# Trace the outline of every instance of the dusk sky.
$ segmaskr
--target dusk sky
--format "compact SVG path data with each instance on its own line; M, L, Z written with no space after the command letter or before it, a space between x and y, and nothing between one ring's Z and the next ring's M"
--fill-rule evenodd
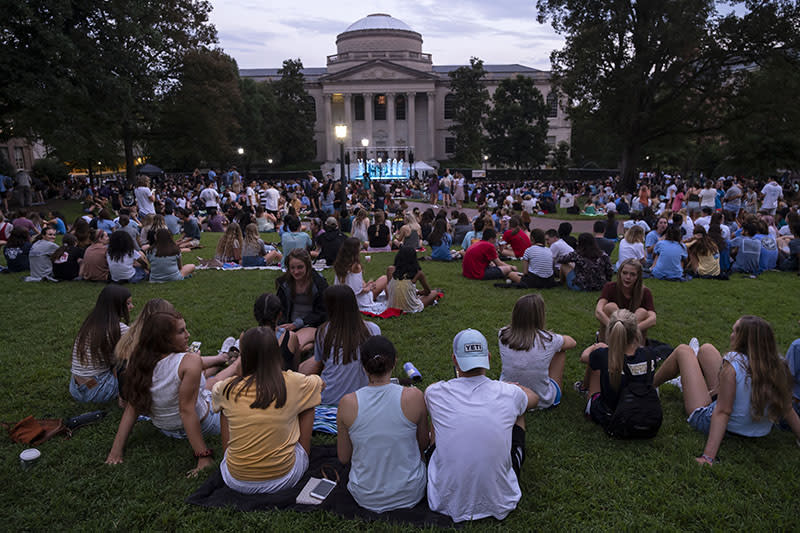
M220 47L237 61L239 68L280 67L284 59L300 57L306 67L326 67L326 55L336 54L335 37L354 22L372 13L385 13L399 19L421 34L423 39L422 51L432 54L435 65L468 64L470 56L480 57L486 64L505 64L516 63L545 70L550 68L549 56L551 51L562 46L564 40L554 33L549 24L541 25L536 22L535 0L463 0L457 4L438 0L356 2L349 0L334 2L316 0L268 2L253 0L211 0L214 8L210 18L218 30Z

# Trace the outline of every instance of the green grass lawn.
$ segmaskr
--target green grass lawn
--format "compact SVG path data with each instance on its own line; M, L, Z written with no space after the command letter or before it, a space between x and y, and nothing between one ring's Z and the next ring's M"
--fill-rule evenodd
M687 425L680 392L667 384L660 390L666 419L657 438L641 442L614 441L582 416L584 402L570 387L583 373L578 353L593 340L597 324L592 314L597 293L576 293L559 287L545 292L549 329L575 337L579 347L567 354L564 402L554 410L527 414L527 455L521 482L524 498L505 521L483 520L467 529L554 530L790 530L797 527L796 497L800 481L800 453L791 434L777 430L763 439L726 437L720 449L721 465L700 468L693 459L701 453L706 439ZM122 411L110 403L104 421L80 430L69 441L58 437L40 446L42 457L34 468L23 472L16 458L24 446L0 438L0 469L4 498L0 517L10 530L191 530L354 531L366 528L400 530L406 527L343 520L329 513L260 512L246 513L190 507L182 502L206 477L188 481L183 474L195 465L187 442L169 440L147 423L138 423L130 437L123 465L104 465ZM90 283L21 283L21 275L1 275L0 356L4 369L0 378L0 412L4 421L16 421L28 415L69 417L95 408L76 403L68 393L71 345L79 327L103 286ZM659 317L649 336L674 345L695 337L725 349L733 322L742 314L758 314L773 323L782 352L799 334L797 306L800 278L794 274L768 273L756 279L737 276L727 282L704 280L676 283L649 280ZM509 322L512 305L524 291L496 289L491 282L468 281L460 276L460 264L423 263L430 285L444 289L445 296L439 305L418 314L378 322L383 332L398 346L400 364L412 360L424 376L423 385L452 377L450 356L453 334L469 326L484 332L494 355L490 377L500 376L496 330ZM223 339L253 325L252 304L261 292L273 290L276 271L200 271L184 282L130 286L137 312L148 299L158 296L172 301L185 317L193 339L202 341L205 354L217 350ZM376 278L392 260L393 254L374 253L365 271ZM204 234L204 248L183 258L211 257L218 235ZM315 443L333 443L331 437L315 437ZM219 437L206 442L219 450Z

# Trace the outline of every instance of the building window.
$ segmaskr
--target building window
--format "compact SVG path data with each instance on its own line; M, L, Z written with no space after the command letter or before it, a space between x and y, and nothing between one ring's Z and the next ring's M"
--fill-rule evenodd
M452 94L447 94L444 99L444 119L448 120L452 120L454 116L455 96Z
M556 145L556 137L554 136L547 136L546 141L547 146L551 149L554 149Z
M455 153L456 138L454 137L449 137L445 138L445 151L447 154L451 154Z
M374 98L374 120L386 120L387 111L386 98L386 94L376 94Z
M547 114L548 117L557 117L558 113L558 101L557 92L553 90L548 95L546 98Z
M314 97L309 95L307 99L308 104L312 115L316 118L316 101Z
M354 119L357 121L361 121L365 120L364 98L362 94L356 94L353 99L354 115Z
M25 168L24 155L22 147L15 147L15 162L17 169Z
M405 95L397 95L395 101L395 116L396 120L406 120L406 100Z

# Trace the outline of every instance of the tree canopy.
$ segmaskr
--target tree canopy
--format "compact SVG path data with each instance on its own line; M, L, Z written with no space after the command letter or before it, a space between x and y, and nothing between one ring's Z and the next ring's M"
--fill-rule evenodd
M455 136L455 150L453 159L461 164L476 166L480 166L484 143L483 129L489 108L489 93L485 85L484 79L486 75L482 60L472 56L470 60L470 66L463 66L450 72L450 93L453 99L453 119L454 123L449 129Z
M503 165L529 169L540 165L544 162L549 151L546 141L548 129L547 107L539 90L535 86L532 78L518 76L501 81L492 98L493 104L486 121L487 139L487 150L493 165Z

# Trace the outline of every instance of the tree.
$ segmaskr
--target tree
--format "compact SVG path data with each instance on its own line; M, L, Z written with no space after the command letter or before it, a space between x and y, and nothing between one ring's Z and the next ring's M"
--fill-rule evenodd
M538 0L539 23L550 19L555 30L566 37L565 48L552 53L553 82L568 97L571 115L593 120L615 139L621 150L622 186L630 191L635 187L637 166L643 147L657 139L671 135L719 131L724 117L723 105L736 89L731 69L742 60L736 33L739 28L735 15L717 16L714 0L629 1L607 0Z
M453 119L454 123L449 129L455 136L455 151L453 159L466 166L480 166L484 142L483 129L489 107L489 93L483 81L486 75L482 60L472 56L470 60L470 66L462 66L449 73L450 81L450 93L453 98Z
M110 143L88 133L93 129L110 141L120 142L123 150L129 179L135 178L134 149L155 119L162 97L176 82L186 52L216 42L216 29L207 21L211 6L206 0L87 0L83 2L65 2L58 0L33 0L16 4L3 0L3 15L0 30L4 54L14 58L0 60L0 74L3 78L16 80L12 89L0 93L0 111L16 125L25 128L27 136L40 138L63 156L76 148L67 142L69 121L75 121L76 138L83 139L80 144L90 151L95 142L104 148ZM56 74L46 73L39 79L41 73L52 68ZM55 110L49 117L44 110ZM16 66L15 72L6 70Z
M271 83L263 82L256 82L250 79L240 80L241 104L238 111L239 121L241 127L239 145L244 148L245 166L248 170L253 161L265 162L269 158L278 163L279 157L278 140L283 133L277 124L278 108L274 89Z
M239 121L237 116L242 104L240 92L238 69L234 60L219 49L211 50L200 48L186 53L177 83L165 96L161 111L148 142L149 155L164 168L188 169L203 164L221 165L229 161L233 154L233 147L239 133Z
M314 102L304 87L303 65L301 59L293 60L289 59L284 61L279 73L283 77L273 84L276 100L275 127L277 132L275 144L279 161L285 165L311 160L315 155L314 127L316 120Z
M493 105L489 112L486 122L487 138L487 150L493 165L513 166L518 169L535 167L543 164L549 151L546 141L548 129L547 107L539 90L535 87L533 79L519 76L501 81L492 99Z
M553 153L552 160L558 176L561 180L567 178L570 161L570 145L565 141L560 141L557 145Z

